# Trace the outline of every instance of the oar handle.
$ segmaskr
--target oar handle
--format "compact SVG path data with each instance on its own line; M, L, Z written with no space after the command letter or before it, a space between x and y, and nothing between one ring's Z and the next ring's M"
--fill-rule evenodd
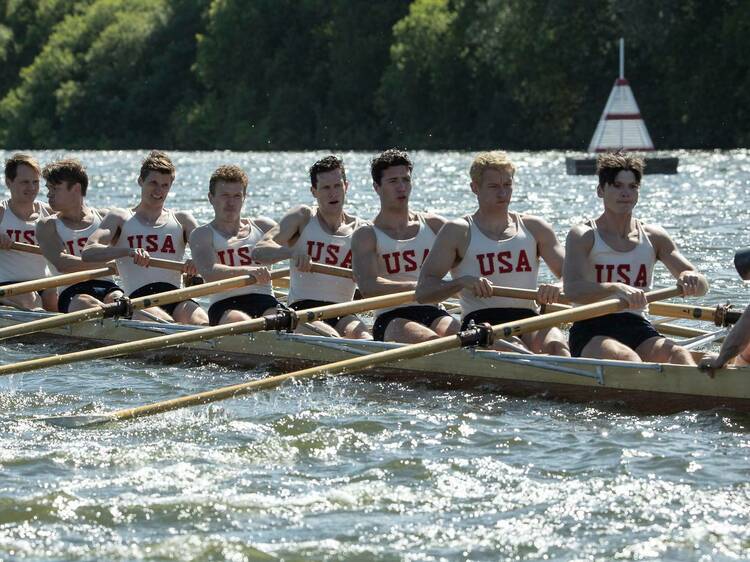
M342 278L352 279L353 274L351 269L317 263L311 263L311 271L315 273L319 273Z
M18 251L40 255L43 254L39 246L30 244L17 242L13 242L10 249L13 250Z
M513 298L531 300L535 300L537 296L537 290L527 289L523 289L500 286L493 286L493 296ZM570 300L565 295L561 293L557 302L563 304L571 304Z
M649 306L649 312L655 315L713 322L719 326L726 326L737 322L742 313L740 310L729 310L728 306L719 305L715 308L683 304L661 303L655 303Z

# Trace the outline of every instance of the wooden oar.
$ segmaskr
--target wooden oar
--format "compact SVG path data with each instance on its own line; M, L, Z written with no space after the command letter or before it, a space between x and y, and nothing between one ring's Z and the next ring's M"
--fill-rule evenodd
M113 421L122 421L232 398L258 390L275 387L286 380L315 377L322 375L338 375L356 372L379 365L429 355L440 352L478 344L484 338L480 327L452 336L448 336L425 342L395 348L380 352L258 380L233 385L139 407L129 408L96 415L46 417L47 422L66 427L83 427ZM505 338L561 324L605 315L625 309L627 305L618 298L512 322L492 326L492 336ZM682 288L675 287L648 292L645 297L650 301L682 295Z
M718 325L723 326L736 323L742 313L741 311L730 310L726 307L720 305L714 308L709 307L695 306L687 304L656 303L649 306L649 312L656 315L674 318L683 318L713 322Z
M65 285L70 285L105 276L117 274L116 266L112 264L106 267L88 270L79 271L71 273L54 276L38 280L33 280L15 283L0 287L0 298L18 295Z
M266 316L249 320L193 330L118 344L66 354L44 357L0 366L0 375L6 375L87 360L121 356L134 353L177 346L187 343L211 339L227 335L248 333L257 331L293 328L297 322L310 322L408 303L414 301L414 290L360 300L295 311L287 310L281 315ZM288 275L288 270L279 270L280 275ZM200 290L206 284L195 288ZM236 284L238 278L232 278Z

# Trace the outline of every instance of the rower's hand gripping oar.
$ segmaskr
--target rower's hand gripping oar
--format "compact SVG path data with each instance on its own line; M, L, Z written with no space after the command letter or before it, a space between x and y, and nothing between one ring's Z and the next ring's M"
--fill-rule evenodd
M489 347L495 337L506 338L568 322L583 320L624 310L627 306L621 299L608 300L493 326L478 326L455 335L424 342L391 349L385 351L257 380L233 385L192 395L159 402L153 404L92 415L60 416L43 419L49 423L69 428L84 427L114 421L122 421L232 398L258 390L275 387L287 380L314 377L322 375L338 375L356 372L384 364L424 356L457 348L480 345ZM646 297L649 302L681 295L683 289L675 287L647 292Z

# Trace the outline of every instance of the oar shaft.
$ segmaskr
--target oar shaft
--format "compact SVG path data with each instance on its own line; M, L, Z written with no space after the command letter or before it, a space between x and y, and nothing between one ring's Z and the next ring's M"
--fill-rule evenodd
M107 267L81 271L60 275L38 280L33 280L16 283L0 287L0 297L8 297L42 290L65 285L69 285L109 275L114 275L116 271L115 265Z
M66 354L44 357L0 366L0 376L88 360L120 356L145 351L177 346L186 343L201 341L227 335L247 333L266 329L266 318L259 318L246 321L204 328L129 342ZM301 322L347 315L374 309L400 305L414 301L414 291L410 291L344 303L291 312ZM283 269L278 272L284 274Z
M531 300L535 300L537 296L537 290L515 288L500 286L493 286L493 296ZM565 304L570 304L570 301L566 298L564 294L560 294L558 301L558 303Z
M721 309L683 304L659 303L655 303L649 306L649 312L656 315L674 318L682 318L728 324L732 324L736 323L742 311L721 311Z
M13 242L10 249L12 250L35 254L39 255L43 254L39 246L35 245L17 242Z
M291 378L299 379L313 377L324 374L329 375L338 375L359 371L392 362L429 355L443 351L460 348L463 344L460 335L454 335L392 349L377 353L336 362L254 381L243 383L143 406L115 411L105 415L105 418L113 421L148 416L168 411L222 400L249 393L260 389L273 387ZM517 335L567 322L604 315L624 309L626 305L619 298L513 322L499 324L492 327L493 333L506 337ZM647 292L649 302L661 298L668 298L682 294L682 288L677 287Z

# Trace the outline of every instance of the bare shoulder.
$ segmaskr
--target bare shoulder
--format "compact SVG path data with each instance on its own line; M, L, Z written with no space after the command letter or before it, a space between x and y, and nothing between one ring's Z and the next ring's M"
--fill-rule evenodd
M644 230L651 240L658 239L666 240L671 238L670 237L666 230L661 226L657 224L653 224L641 223Z
M56 213L51 215L41 216L37 222L37 228L49 228L48 224L49 225L53 225L54 221L57 217ZM1 221L2 214L0 214L0 219Z
M354 231L352 238L352 245L362 248L374 247L377 242L376 235L373 227L374 226L368 223L361 226Z
M174 211L174 215L181 224L197 224L196 220L191 211L179 210L181 211Z
M422 213L422 215L428 225L436 234L444 225L448 222L446 218L438 214L429 212Z
M443 227L443 232L447 235L459 237L464 237L468 235L470 229L469 224L467 220L463 218L451 220L446 220Z
M130 212L128 209L120 208L113 208L105 215L103 221L107 221L111 224L112 223L121 224L130 218Z
M212 243L212 232L209 224L205 224L194 229L191 233L189 238L189 242L191 246L199 246L204 245L208 243Z
M532 233L541 232L554 232L554 231L550 223L541 217L536 215L526 214L520 214L520 216L523 221L524 225L532 231Z
M572 227L567 236L567 242L588 245L593 245L594 239L594 230L588 223L581 223Z
M278 224L275 221L269 217L263 216L253 218L253 222L260 228L263 233L267 232Z
M94 209L101 217L105 217L108 213L109 214L111 210L107 208L96 208Z

